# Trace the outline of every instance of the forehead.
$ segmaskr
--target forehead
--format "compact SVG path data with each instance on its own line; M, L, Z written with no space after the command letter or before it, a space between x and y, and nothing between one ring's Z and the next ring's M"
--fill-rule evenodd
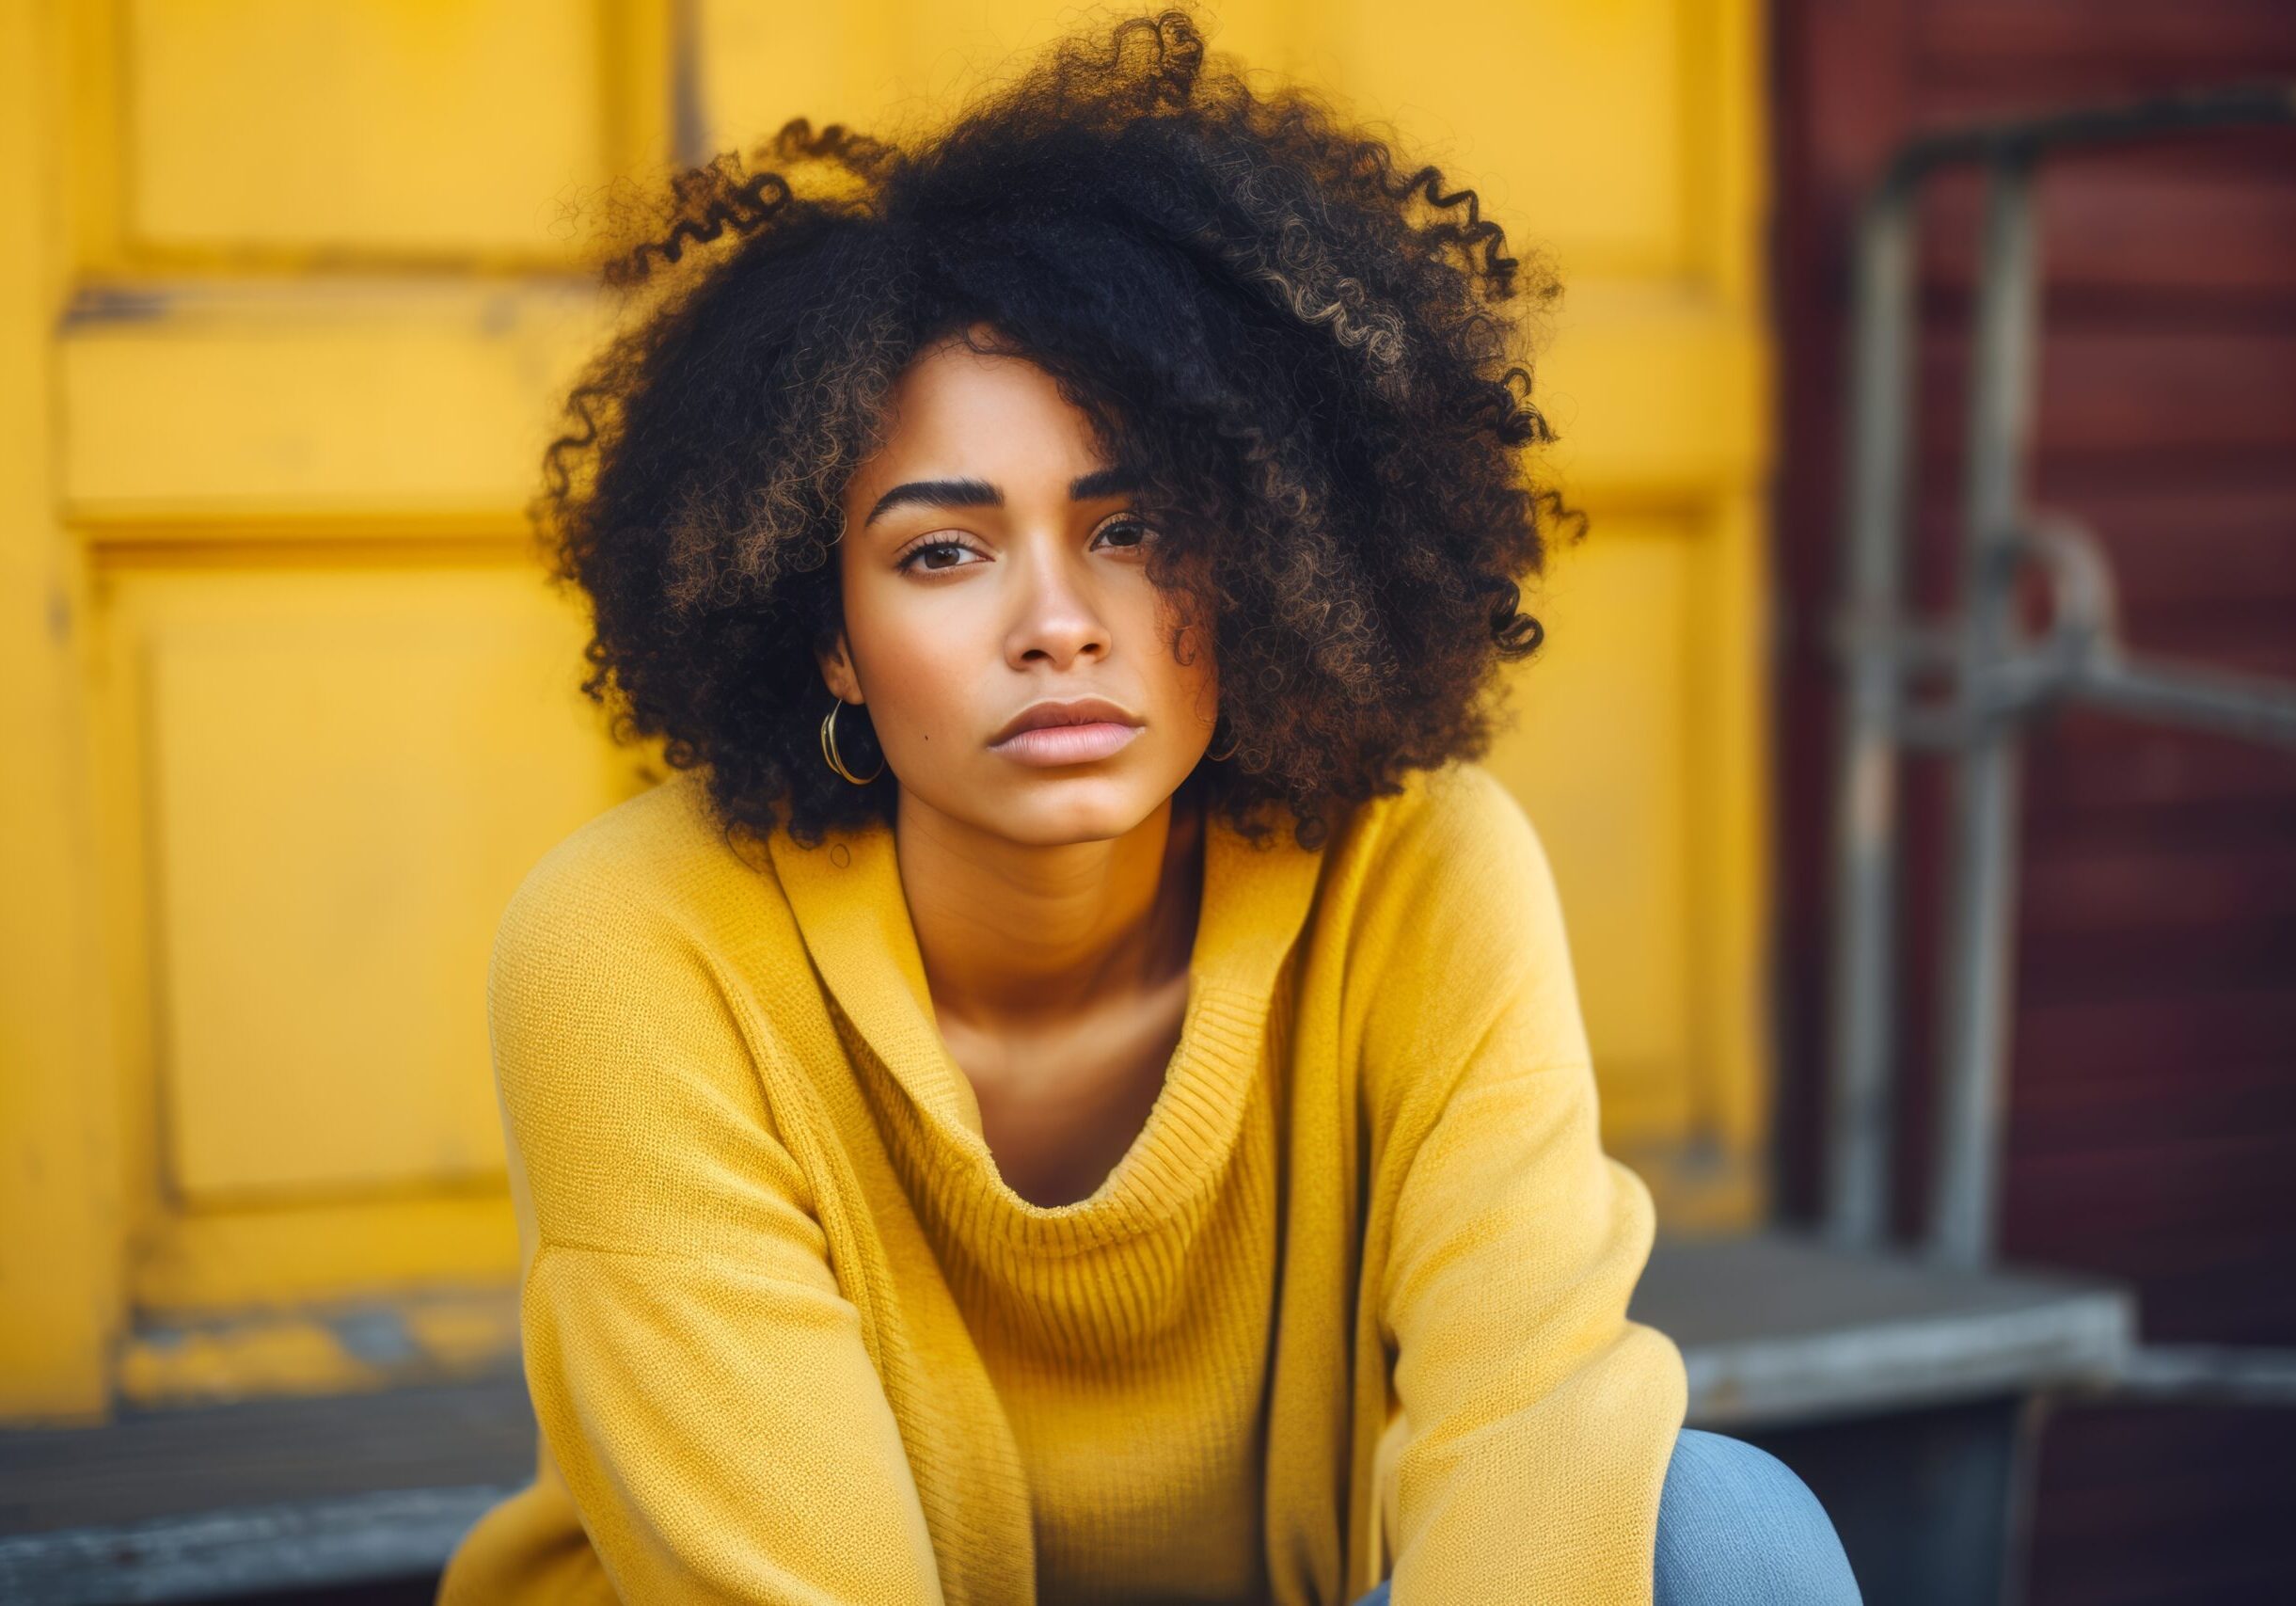
M1038 480L1067 482L1079 473L1104 465L1088 417L1061 395L1051 374L1021 358L976 353L963 346L943 344L920 355L904 372L893 390L884 444L856 477L857 481L926 474L963 475L1012 488Z

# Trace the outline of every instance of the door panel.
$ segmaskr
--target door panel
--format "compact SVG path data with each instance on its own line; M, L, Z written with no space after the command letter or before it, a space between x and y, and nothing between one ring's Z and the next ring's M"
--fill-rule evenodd
M537 584L516 549L483 542L354 544L342 536L236 545L212 534L157 545L106 543L92 595L103 639L90 706L104 791L100 841L109 928L122 936L113 976L130 1284L140 1308L154 1318L295 1298L339 1298L505 1274L516 1263L485 1036L483 983L494 924L520 876L560 836L638 784L573 683L584 631L578 612Z
M452 574L346 572L143 576L114 590L110 621L137 667L138 717L151 761L146 795L157 949L166 962L156 980L167 1174L182 1204L456 1183L499 1172L503 1156L486 1056L483 990L491 926L523 868L598 794L596 733L562 694L563 666L580 640L516 570Z
M1211 45L1320 86L1444 167L1447 184L1471 184L1518 256L1550 254L1566 282L1563 299L1543 325L1536 396L1561 436L1544 469L1593 520L1583 547L1557 551L1536 611L1549 628L1548 648L1514 675L1520 718L1490 759L1541 824L1563 886L1604 1099L1605 1137L1652 1182L1663 1221L1681 1229L1746 1225L1762 1212L1767 1045L1764 1019L1763 692L1766 638L1758 506L1768 453L1766 339L1759 297L1758 10L1736 0L1632 0L1607 6L1532 7L1439 0L1407 8L1361 0L1328 7L1259 0L1220 7ZM1035 0L892 1L794 18L755 0L705 0L700 8L706 126L712 148L748 147L795 115L895 134L1075 21L1073 8Z
M1679 914L1690 903L1692 828L1686 812L1696 795L1687 751L1680 742L1632 739L1634 733L1685 728L1693 687L1696 528L1682 519L1612 520L1550 589L1543 613L1551 644L1528 664L1513 666L1508 682L1519 726L1490 766L1523 800L1549 845L1574 950L1593 959L1633 954L1635 963L1588 963L1578 981L1591 1041L1600 1043L1607 1121L1630 1135L1678 1115L1679 1069L1695 1055L1698 1033L1691 932Z
M130 0L121 15L122 167L126 233L149 250L231 259L267 251L568 260L570 241L557 229L556 201L607 178L612 105L604 87L602 6L560 0L465 0L453 5L407 4L405 0Z
M821 8L747 1L111 0L0 10L0 64L9 215L52 220L0 273L7 483L0 591L40 706L46 793L0 792L24 892L0 916L0 973L89 979L76 1013L100 1017L0 1069L12 1164L0 1173L0 1288L41 1291L0 1350L0 1410L21 1417L280 1389L379 1386L404 1370L515 1362L505 1300L516 1256L484 1039L484 960L501 903L544 848L657 773L651 753L616 751L579 695L581 607L544 585L523 519L560 397L611 320L586 278L623 181L656 183L672 157L752 144L798 114L897 135L1081 15L1049 0L886 0ZM1759 264L1758 15L1744 0L1630 0L1604 7L1234 0L1213 14L1214 41L1389 122L1481 195L1519 254L1551 251L1568 283L1538 360L1540 403L1563 434L1545 468L1593 523L1530 599L1549 645L1510 676L1514 722L1489 760L1537 819L1558 867L1603 1084L1605 1138L1648 1178L1671 1226L1746 1220L1758 1210L1765 1112L1761 481L1768 449Z
M109 545L135 524L136 539L210 538L219 521L243 545L283 532L307 536L316 520L352 521L363 535L388 540L413 533L493 540L518 530L559 395L608 323L589 294L565 284L428 278L410 283L359 277L280 283L173 281L82 293L69 312L59 356L65 420L64 490L76 521Z
M1300 69L1337 83L1432 156L1466 176L1515 244L1552 246L1571 274L1653 275L1697 269L1684 225L1700 178L1687 137L1699 109L1687 91L1680 49L1686 0L1616 0L1600 6L1415 7L1405 28L1395 6L1377 0L1351 0L1333 8L1297 53Z
M521 874L564 832L638 788L650 755L617 751L581 695L583 610L544 584L523 518L561 395L610 317L586 278L594 241L567 217L610 178L663 163L666 23L652 5L122 3L75 8L51 46L77 68L56 124L76 135L53 347L56 505L88 581L84 650L97 899L105 933L118 1270L124 1300L104 1364L114 1396L148 1404L279 1390L369 1387L415 1373L515 1362L515 1327L504 1319L516 1248L485 1039L484 976L495 923Z

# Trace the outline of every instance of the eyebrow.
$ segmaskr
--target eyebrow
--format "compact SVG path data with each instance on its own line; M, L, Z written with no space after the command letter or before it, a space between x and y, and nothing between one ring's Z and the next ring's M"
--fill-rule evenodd
M892 487L879 499L864 520L864 527L894 508L910 504L939 507L998 507L1005 504L1001 489L990 483L975 479L953 478L908 482ZM1137 471L1122 465L1093 470L1071 481L1069 494L1071 501L1087 501L1128 493L1139 485Z

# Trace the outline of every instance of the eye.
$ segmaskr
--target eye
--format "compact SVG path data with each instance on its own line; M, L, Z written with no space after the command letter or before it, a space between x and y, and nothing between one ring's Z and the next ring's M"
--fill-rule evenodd
M942 573L968 565L959 561L959 554L970 553L983 557L975 549L951 536L919 542L895 560L896 572ZM1115 549L1128 551L1139 550L1157 537L1155 530L1137 516L1129 513L1114 515L1095 529L1094 537L1112 536Z
M1102 522L1094 533L1096 536L1116 533L1131 533L1132 539L1117 543L1118 550L1135 550L1148 545L1157 537L1154 529L1136 515L1129 513L1120 513Z
M896 561L895 565L897 572L910 572L920 567L919 560L926 558L927 554L971 552L973 549L958 541L944 537L921 543L911 548ZM951 559L945 562L938 561L922 564L923 572L944 572L955 567L967 566Z

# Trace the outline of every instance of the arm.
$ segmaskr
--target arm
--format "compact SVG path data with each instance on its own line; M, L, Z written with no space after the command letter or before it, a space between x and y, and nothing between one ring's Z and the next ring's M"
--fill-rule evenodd
M1652 1243L1655 1217L1646 1185L1600 1149L1597 1096L1551 871L1530 823L1496 780L1473 770L1457 774L1449 803L1430 806L1406 862L1417 866L1412 940L1382 972L1386 1018L1372 1021L1366 1046L1398 1063L1416 1055L1417 1112L1401 1130L1420 1132L1398 1192L1382 1299L1383 1334L1396 1349L1394 1383L1407 1426L1396 1471L1395 1606L1468 1599L1646 1606L1651 1598L1657 1499L1687 1398L1682 1360L1671 1340L1624 1315Z
M563 875L523 886L499 930L488 992L495 1062L514 1175L530 1201L534 1242L520 1303L525 1371L540 1429L619 1597L651 1602L938 1603L942 1598L932 1546L895 1421L867 1351L855 1307L840 1294L804 1177L775 1134L753 1063L755 1023L722 988L707 950L657 916Z

